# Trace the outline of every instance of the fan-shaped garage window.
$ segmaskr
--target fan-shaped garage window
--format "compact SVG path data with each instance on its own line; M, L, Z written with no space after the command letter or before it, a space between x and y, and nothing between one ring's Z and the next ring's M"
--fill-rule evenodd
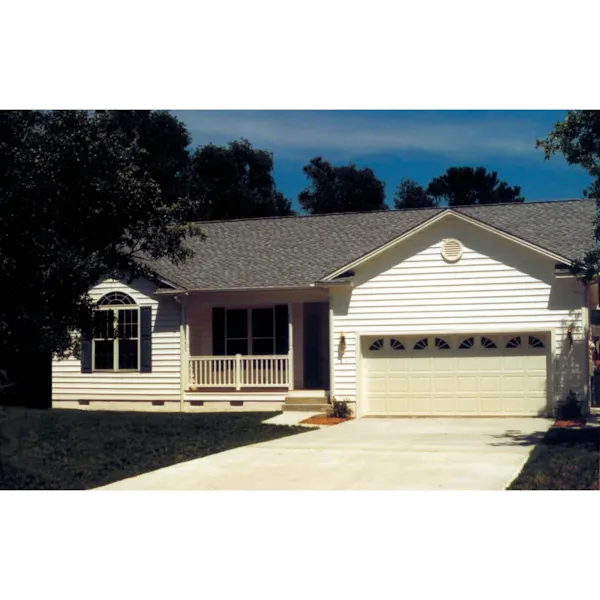
M481 340L481 344L484 348L489 349L493 349L497 348L497 346L495 342L491 339L487 337L482 337Z
M428 339L426 338L422 338L415 344L413 349L416 350L423 350L427 348L428 346Z
M369 350L372 351L378 351L382 349L384 344L382 339L377 339L369 346Z
M134 300L128 295L124 293L120 292L112 292L102 297L98 302L98 306L126 305L135 305Z
M520 336L516 336L508 341L506 345L506 348L517 348L521 346L522 344L521 338Z
M529 336L529 346L533 348L544 348L545 346L543 342L538 338L534 336Z
M444 340L440 338L435 338L435 342L436 348L442 350L446 350L450 349L450 345Z
M469 337L462 341L459 346L459 349L468 349L473 347L475 342L474 337Z
M391 348L394 350L404 350L405 348L403 344L398 340L394 338L391 338L390 343Z

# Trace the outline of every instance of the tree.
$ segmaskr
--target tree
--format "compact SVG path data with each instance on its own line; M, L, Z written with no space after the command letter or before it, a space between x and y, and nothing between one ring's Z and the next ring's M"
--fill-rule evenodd
M497 172L488 173L484 167L475 168L471 167L452 167L447 170L445 174L432 180L427 189L428 194L439 201L444 200L451 206L460 206L478 204L489 204L519 202L523 202L524 198L520 194L520 186L511 187L505 182L499 180Z
M394 205L396 209L430 208L437 206L438 202L419 184L414 180L403 178L400 183L394 195Z
M600 199L600 111L590 110L568 111L565 121L556 123L553 129L545 139L537 140L536 147L541 147L544 151L546 160L558 152L562 153L570 165L581 165L594 179L590 187L583 191L584 197ZM600 253L597 248L574 262L572 266L572 272L580 279L588 282L596 278L600 270ZM600 240L600 220L596 219L596 239Z
M3 294L0 306L0 362L24 362L28 356L49 353L64 355L72 348L72 333L90 325L92 304L87 292L102 276L111 275L130 278L155 274L146 259L169 258L177 263L190 255L183 242L186 236L198 234L197 228L186 225L185 216L189 211L186 198L179 195L186 168L189 137L183 125L168 113L149 111L52 111L0 111L0 271Z
M329 162L320 157L315 157L303 169L304 174L311 180L310 186L299 194L299 201L303 209L312 214L382 210L389 209L385 202L385 187L383 182L378 179L370 168L358 168L353 164L335 167Z
M190 217L193 221L293 215L291 202L277 190L273 176L273 155L267 151L256 149L244 138L224 146L209 144L196 150L192 155L190 171L189 192L194 205Z
M536 147L541 147L544 151L546 160L559 151L563 154L569 165L578 165L584 168L594 180L591 186L583 191L584 196L591 198L600 198L600 111L594 110L576 110L568 112L564 121L555 123L554 128L544 140L537 140Z

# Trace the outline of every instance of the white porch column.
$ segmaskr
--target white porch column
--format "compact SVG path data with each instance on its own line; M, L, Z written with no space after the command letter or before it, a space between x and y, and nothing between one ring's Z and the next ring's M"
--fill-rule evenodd
M294 389L294 363L293 340L293 304L288 302L288 362L289 363L288 370L288 379L289 377L288 387L289 391Z
M185 353L185 375L184 380L185 390L189 389L190 355L190 333L189 324L187 320L187 313L184 303L183 308L183 313L185 332L185 347L184 345Z
M330 293L329 300L329 356L329 377L330 381L329 390L329 399L331 403L333 403L335 391L335 362L334 364L335 356L334 324L334 313L332 305L332 298Z

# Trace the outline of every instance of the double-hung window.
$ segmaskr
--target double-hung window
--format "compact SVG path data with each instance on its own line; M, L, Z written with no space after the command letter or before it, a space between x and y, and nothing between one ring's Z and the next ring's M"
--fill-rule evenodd
M126 294L116 292L105 296L100 300L94 313L93 334L93 370L98 371L138 371L140 363L140 312L134 301Z
M217 355L225 355L232 356L237 354L246 355L280 355L289 353L288 342L288 334L289 330L287 305L268 307L235 309L215 308L213 312L213 353Z

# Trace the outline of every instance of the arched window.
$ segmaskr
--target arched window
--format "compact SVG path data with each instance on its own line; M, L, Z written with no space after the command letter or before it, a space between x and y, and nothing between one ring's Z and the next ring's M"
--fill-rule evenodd
M393 350L404 350L405 348L403 344L398 340L394 338L390 338L390 345Z
M135 305L135 301L128 295L124 293L120 292L112 292L102 297L98 302L98 306L129 305Z
M140 342L140 319L139 309L131 297L121 292L111 292L100 299L94 312L93 336L92 341L92 359L93 369L97 371L105 370L116 371L139 370Z

